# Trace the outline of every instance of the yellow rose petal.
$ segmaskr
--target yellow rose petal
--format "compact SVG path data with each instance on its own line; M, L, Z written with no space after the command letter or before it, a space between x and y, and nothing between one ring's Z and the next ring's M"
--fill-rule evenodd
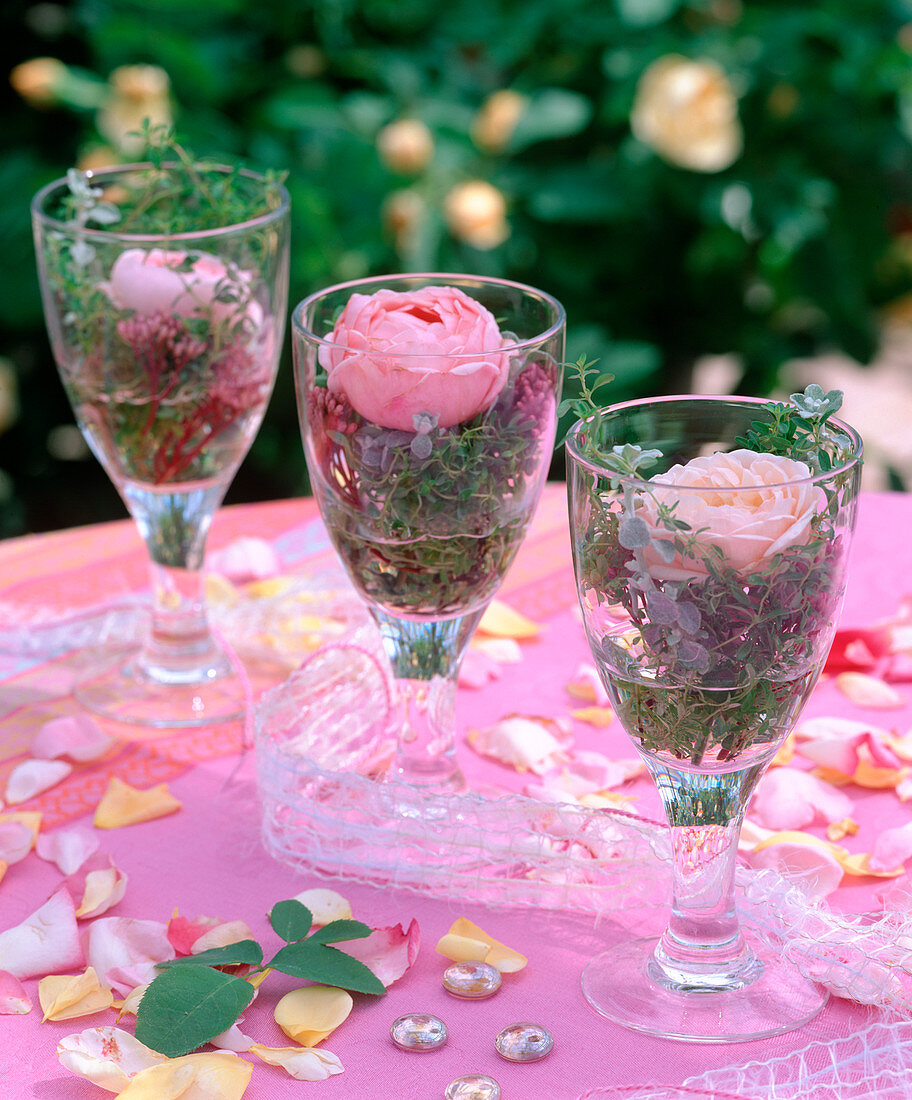
M852 777L854 784L870 789L884 789L895 788L909 773L910 769L906 767L897 769L877 766L861 758Z
M495 599L490 603L478 625L478 631L488 635L518 639L535 637L541 632L542 627L504 603Z
M308 908L312 915L314 926L321 926L338 919L349 919L353 916L350 903L345 897L333 890L326 888L312 888L295 895L295 899Z
M592 706L578 709L571 711L572 718L585 722L598 728L603 728L608 726L613 720L614 715L611 708L603 706Z
M773 844L790 842L819 848L829 851L839 864L845 874L856 877L898 877L904 873L904 868L882 872L876 872L869 869L868 864L871 855L864 853L850 854L846 848L798 830L786 830L781 832L775 833L761 841L755 846L754 851L760 851Z
M487 949L483 956L475 956L473 960L487 962L503 973L511 973L520 970L526 966L528 961L525 956L494 939L467 918L458 918L451 927L447 935L438 942L437 949L439 953L446 954L440 948L441 943L446 944L448 935L486 945Z
M94 969L90 965L82 975L55 975L42 978L39 982L38 992L44 1020L59 1021L89 1015L111 1007L113 1002L113 995L110 989L102 987Z
M232 1053L222 1051L183 1056L142 1070L131 1078L127 1088L119 1093L120 1100L178 1100L182 1097L192 1096L194 1100L240 1100L246 1090L253 1068L252 1064Z
M330 1076L343 1072L343 1066L337 1056L327 1051L298 1047L275 1048L253 1043L249 1050L269 1065L282 1067L293 1079L310 1081L323 1080Z
M484 961L489 949L489 944L483 940L455 934L451 932L441 937L436 946L436 951L453 962Z
M11 811L9 812L0 813L0 824L15 822L22 824L32 831L33 835L33 841L32 848L40 830L42 821L42 813L37 811Z
M835 678L836 685L843 694L858 706L879 709L895 709L903 707L907 703L904 695L882 680L864 673L851 671L839 673Z
M274 1014L276 1022L287 1036L305 1047L314 1047L345 1021L353 1008L353 999L347 991L333 987L314 985L294 990L282 997L276 1006Z
M795 752L795 740L794 735L790 733L778 750L771 762L771 766L783 766L789 764L793 759Z
M115 828L152 820L178 811L182 804L169 793L167 784L163 783L145 790L135 788L116 777L112 777L104 794L96 809L94 823L97 828Z
M904 866L885 871L875 871L869 868L870 853L857 853L848 856L843 860L839 860L846 874L858 877L896 878L905 874Z
M840 821L831 823L826 827L827 839L832 842L836 842L847 835L857 835L860 826L850 818L845 818Z

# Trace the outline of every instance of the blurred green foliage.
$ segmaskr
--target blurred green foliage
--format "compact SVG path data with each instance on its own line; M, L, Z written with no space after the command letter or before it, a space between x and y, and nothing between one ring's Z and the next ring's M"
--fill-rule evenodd
M877 348L878 308L908 290L912 108L912 4L906 0L830 0L826 3L746 0L392 0L75 0L68 4L5 4L0 29L16 51L10 66L43 55L66 65L44 107L33 93L7 96L0 219L7 260L0 272L1 351L19 382L21 415L0 438L0 467L8 477L0 534L123 514L94 461L67 461L48 450L48 434L71 420L48 353L31 250L28 204L33 191L105 142L97 112L112 97L108 77L120 66L149 62L168 73L174 122L186 143L200 154L241 156L253 167L286 169L293 202L292 302L328 283L392 270L431 269L502 275L541 286L563 300L569 313L569 359L584 353L617 376L613 399L686 389L695 360L707 354L734 354L741 368L741 392L768 393L784 360L835 347L864 362ZM713 61L724 71L736 96L744 149L728 167L712 172L690 170L663 158L631 133L630 116L640 78L649 64L668 54ZM307 487L294 408L290 361L286 358L270 413L228 500L295 494ZM505 198L508 236L493 247L475 248L446 224L446 197L456 183L485 180ZM420 119L433 137L433 153L422 167L380 156L376 139L384 126L400 118ZM521 117L485 147L472 132L487 98L505 88L523 96Z

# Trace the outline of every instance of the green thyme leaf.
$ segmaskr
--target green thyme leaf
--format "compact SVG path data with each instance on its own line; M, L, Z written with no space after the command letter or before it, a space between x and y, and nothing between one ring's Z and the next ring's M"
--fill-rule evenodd
M137 1010L136 1037L147 1046L169 1057L177 1057L191 1052L232 1026L253 998L255 991L252 985L243 979L205 966L181 966L166 970L153 980L144 994Z
M288 975L358 992L383 995L386 991L383 984L368 967L338 949L316 942L311 939L288 944L279 951L268 964L272 968Z
M157 964L157 969L162 970L179 966L197 965L222 966L244 964L258 966L262 963L263 955L261 946L255 940L245 940L204 951L194 955L183 956Z
M300 902L292 899L276 903L269 915L269 923L278 936L289 943L303 940L308 934L313 922L311 911Z

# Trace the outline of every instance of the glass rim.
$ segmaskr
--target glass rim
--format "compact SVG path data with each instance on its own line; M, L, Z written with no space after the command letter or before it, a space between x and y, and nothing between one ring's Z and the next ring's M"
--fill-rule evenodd
M111 228L100 228L74 225L50 214L43 208L48 198L55 190L69 188L68 175L49 181L35 193L29 205L33 219L53 229L93 240L110 242L125 241L132 243L156 243L164 240L176 242L217 238L241 231L265 226L282 219L290 213L291 199L287 189L279 180L269 182L281 199L275 208L241 221L222 226L170 233L124 232ZM155 166L149 161L109 166L83 171L89 185L96 181L102 183L115 176L146 170ZM266 182L265 174L252 169L221 164L206 165L206 170L222 174L237 173L251 180Z
M493 286L518 290L545 303L555 314L555 318L547 328L534 336L514 340L500 347L471 352L455 352L437 353L432 351L404 353L394 352L382 352L383 357L412 361L426 360L430 356L455 360L476 360L479 356L514 352L537 346L559 334L566 324L566 312L561 302L547 292L527 284L503 278L452 272L407 272L366 277L331 285L309 295L297 304L292 313L292 332L321 348L353 353L357 351L348 345L334 342L311 331L303 322L303 316L307 308L317 301L334 293L347 292L349 297L371 285L377 291L401 282L422 281L425 286L455 284L460 290L459 283Z
M707 486L683 485L676 482L661 482L661 475L654 475L655 479L626 474L614 473L595 460L582 454L576 444L580 432L600 414L617 413L633 409L676 404L713 405L762 409L770 403L770 399L735 395L709 395L688 394L636 399L607 406L575 422L565 436L565 447L571 461L599 477L610 476L623 485L637 487L662 485L687 493L706 493ZM848 437L852 447L852 454L849 460L833 466L830 470L771 483L759 482L734 486L716 487L721 491L734 494L805 484L825 482L860 465L863 455L863 441L856 429L838 417L831 417L826 421Z

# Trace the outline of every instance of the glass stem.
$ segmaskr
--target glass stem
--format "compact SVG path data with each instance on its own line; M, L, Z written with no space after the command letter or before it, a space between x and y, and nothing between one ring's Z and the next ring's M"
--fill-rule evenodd
M389 776L406 783L458 790L464 788L465 782L456 759L455 742L455 698L459 668L467 645L482 614L481 610L465 616L439 621L413 621L396 618L376 608L372 608L392 670L398 694L399 730L398 745Z
M739 927L734 898L734 880L738 838L744 811L752 791L765 766L761 765L725 774L702 774L661 764L647 757L646 762L660 793L671 834L673 879L672 909L667 928L660 939L648 968L651 979L664 988L680 992L716 992L741 988L755 981L763 967L744 939Z
M149 552L153 599L151 629L136 661L137 672L161 684L192 684L214 680L231 673L230 663L213 636L208 621L203 568L206 540L213 514L225 490L219 485L197 490L154 493L144 490L125 491L126 500Z

